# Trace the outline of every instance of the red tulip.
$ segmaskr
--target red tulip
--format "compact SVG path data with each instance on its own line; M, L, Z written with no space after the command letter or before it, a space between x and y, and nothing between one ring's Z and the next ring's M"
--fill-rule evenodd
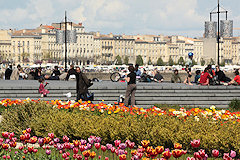
M120 145L121 141L122 140L115 140L114 142L116 147L118 147Z
M27 133L25 135L25 140L29 140L30 139L30 135L31 134Z
M109 160L109 158L107 157L105 157L105 160Z
M2 144L2 148L4 149L8 149L9 147L9 145L7 144Z
M67 154L65 153L63 153L62 156L62 158L66 159L67 158Z
M63 141L65 142L69 142L69 138L67 136L63 136Z
M178 158L182 156L183 154L182 150L176 149L172 151L172 154L174 158Z
M200 152L195 152L194 154L194 158L197 159L201 160L202 158L200 154L198 153Z
M198 148L200 145L200 139L196 140L191 141L191 146L194 148Z
M48 138L49 136L52 140L54 137L54 133L48 133Z
M80 143L79 142L78 140L73 140L73 143L75 147L78 147Z
M15 133L14 135L14 132L13 132L9 134L9 135L10 140L13 136L14 138Z
M33 152L34 147L28 147L28 150L30 153Z
M8 159L12 158L8 155L7 158Z
M182 149L182 144L178 143L175 143L174 146L175 149Z
M201 157L204 158L205 156L205 150L201 149L198 151Z
M37 153L38 150L37 149L33 149L33 153Z
M99 144L101 143L95 143L94 145L97 150L99 149L101 145Z
M79 148L82 153L85 149L85 146L84 145L80 145Z
M5 155L3 155L2 158L5 159L8 157Z
M162 152L164 153L162 154L165 159L169 159L171 156L171 152L169 151L164 151L166 152Z
M17 144L18 143L12 141L10 142L9 143L10 147L15 148Z
M188 157L187 160L197 160L193 157Z
M73 153L76 154L77 154L79 150L77 149L79 148L73 148Z
M130 149L133 149L135 145L135 143L133 142L129 142L128 145Z
M23 146L19 146L19 150L23 150L25 148Z
M219 156L219 151L215 149L216 150L212 150L212 156L216 158Z
M125 154L123 154L119 156L119 159L122 160L126 160L126 158L127 158Z
M114 153L116 149L113 147L111 149L112 154L113 153Z
M31 128L27 128L26 131L27 133L31 133Z
M20 135L20 139L21 141L25 141L25 135Z
M82 155L77 155L77 160L82 160Z
M2 132L2 136L5 138L8 138L9 134L8 132Z
M107 147L102 145L101 148L102 151L105 152L107 148L105 148Z
M28 153L28 150L25 150L23 151L25 155L26 154Z

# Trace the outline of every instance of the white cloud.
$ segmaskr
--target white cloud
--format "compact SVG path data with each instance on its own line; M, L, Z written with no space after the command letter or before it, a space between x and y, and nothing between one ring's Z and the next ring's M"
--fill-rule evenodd
M204 27L204 21L209 19L209 11L214 8L215 2L207 0L79 0L17 0L25 4L20 6L14 3L8 2L11 8L6 7L0 10L0 28L5 26L17 28L22 27L36 27L36 25L45 24L55 22L60 22L64 17L64 11L67 10L69 19L77 23L81 21L88 31L89 30L98 31L106 33L112 32L113 33L120 33L133 34L137 33L141 34L146 33L160 33L158 34L182 33L192 35L202 35ZM222 5L232 9L229 15L229 18L234 20L234 27L240 27L240 15L236 6L239 6L240 2L239 0L231 0L231 2ZM17 6L14 8L14 4Z

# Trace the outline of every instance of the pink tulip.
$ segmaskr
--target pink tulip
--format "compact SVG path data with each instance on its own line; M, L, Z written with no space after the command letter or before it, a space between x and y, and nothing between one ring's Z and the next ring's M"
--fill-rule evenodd
M219 151L215 149L216 150L212 150L212 156L216 158L219 156Z
M187 157L187 160L197 160L193 157Z
M95 143L94 145L97 150L99 149L101 145L99 144L101 143Z
M237 157L236 156L236 152L232 150L231 149L230 156L233 158Z
M191 141L191 146L194 148L198 148L200 145L200 139L196 140Z
M116 147L118 147L120 145L121 141L119 140L115 140L114 142Z
M63 136L63 141L65 142L69 142L69 138L67 136Z
M27 133L31 133L31 128L28 128L26 129Z
M49 136L52 140L54 137L54 133L48 133L48 138Z
M198 151L201 157L204 158L205 156L205 150L201 149Z

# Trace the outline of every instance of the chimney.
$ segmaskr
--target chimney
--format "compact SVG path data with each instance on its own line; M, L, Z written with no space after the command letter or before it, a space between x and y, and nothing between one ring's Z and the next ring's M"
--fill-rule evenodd
M100 37L100 32L98 32L100 31L96 32L96 36L99 37Z
M24 28L23 33L26 33L26 30Z
M113 38L113 34L111 33L108 35L112 38Z

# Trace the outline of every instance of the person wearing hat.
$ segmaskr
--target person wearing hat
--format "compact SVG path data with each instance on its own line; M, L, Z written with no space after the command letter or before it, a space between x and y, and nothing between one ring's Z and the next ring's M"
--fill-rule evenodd
M228 85L240 85L240 81L239 70L238 69L234 71L236 72L234 72L236 76L235 77L233 80L228 83Z

